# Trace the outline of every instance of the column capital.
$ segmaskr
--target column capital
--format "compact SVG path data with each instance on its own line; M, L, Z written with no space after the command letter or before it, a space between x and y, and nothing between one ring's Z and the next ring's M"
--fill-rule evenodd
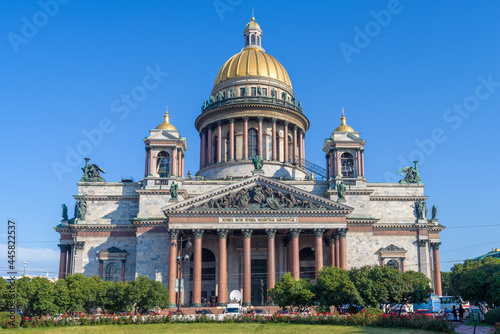
M218 126L222 126L222 120L219 120L216 122Z
M256 119L258 119L258 122L263 122L264 118L265 117L260 116Z
M332 234L328 239L328 244L330 245L334 245L336 240L339 239L334 237L338 236L336 234Z
M61 252L65 252L70 251L71 248L70 245L66 244L58 244L58 248L59 247Z
M204 231L204 229L193 229L194 238L198 239L203 237Z
M268 239L276 238L275 237L277 230L276 228L268 228L267 230L266 228L266 232Z
M424 239L420 239L422 240L418 240L418 243L419 247L424 247L428 244L426 243L430 240Z
M277 122L277 118L274 117L270 120L272 120L272 124L276 124Z
M439 248L441 244L441 242L430 242L430 245L433 249L438 250L439 250Z
M242 229L241 231L244 237L246 238L250 238L252 235L253 229Z
M295 132L298 128L299 127L295 124L294 123L292 127Z
M148 151L152 148L149 146L145 146L145 150Z
M230 230L226 229L217 229L217 233L220 239L221 238L227 238L228 232Z
M290 122L289 121L285 121L283 122L284 126L288 127Z
M78 250L83 250L85 245L85 242L84 241L80 241L75 243L75 248Z
M170 229L168 230L169 238L172 239L177 239L179 235L179 229Z
M322 237L325 230L325 228L314 228L313 231L316 238L320 238Z
M244 122L248 122L249 121L249 117L247 116L246 116L242 117L242 118Z
M298 238L301 231L301 229L299 228L291 228L290 231L291 237L294 238Z
M234 117L230 117L232 118L229 118L229 122L232 123L234 123L235 120Z
M338 235L340 238L345 237L346 237L348 229L349 228L339 228L338 231Z

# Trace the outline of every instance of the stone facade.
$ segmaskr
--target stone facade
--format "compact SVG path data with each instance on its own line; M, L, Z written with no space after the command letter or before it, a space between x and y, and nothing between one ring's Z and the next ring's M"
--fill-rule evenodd
M330 265L346 269L370 265L391 266L401 271L410 270L420 271L433 280L436 293L441 291L439 263L439 234L444 228L436 219L426 220L424 186L418 178L406 183L369 183L364 172L364 139L348 125L343 113L340 124L323 144L326 164L324 169L305 160L305 136L310 124L295 96L285 68L274 59L274 73L255 59L272 59L262 50L260 27L252 20L244 31L245 36L256 36L259 45L253 45L247 37L243 51L248 67L234 71L233 57L223 67L195 125L200 134L200 168L194 177L184 172L184 159L188 142L170 122L167 111L162 122L144 140L146 150L144 176L140 182L79 182L76 197L79 209L74 219L62 221L56 228L60 235L60 277L75 273L100 276L107 280L132 280L139 276L147 276L169 287L172 305L176 302L175 280L182 277L185 282L180 304L198 306L209 299L221 306L227 303L230 290L243 290L243 305L267 303L267 290L288 271L297 279L303 277L314 281L320 268ZM257 170L251 160L256 155L264 160L263 170ZM418 176L417 163L405 173ZM249 73L257 67L259 75Z

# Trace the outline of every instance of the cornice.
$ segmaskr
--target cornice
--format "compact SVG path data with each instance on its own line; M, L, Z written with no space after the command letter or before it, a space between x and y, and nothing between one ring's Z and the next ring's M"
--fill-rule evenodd
M424 201L429 198L427 196L370 196L370 201Z
M137 201L139 200L139 196L129 196L109 195L74 195L73 197L78 200L83 199L87 201L118 201L116 200L125 201Z

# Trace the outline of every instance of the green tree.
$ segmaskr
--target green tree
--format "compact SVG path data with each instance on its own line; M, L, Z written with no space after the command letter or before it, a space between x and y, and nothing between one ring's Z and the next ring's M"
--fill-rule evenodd
M103 308L109 312L109 313L113 313L125 311L130 311L132 308L132 303L130 295L130 290L132 285L131 282L109 282L109 281L104 283L107 285L106 293L103 297Z
M451 272L445 272L441 271L442 291L443 295L448 296L454 295L451 292Z
M276 283L274 288L268 290L268 294L274 303L284 309L290 308L292 311L294 307L300 308L314 305L314 299L315 295L312 291L312 286L309 281L303 279L295 280L290 273L287 273Z
M105 287L101 278L96 276L91 277L89 278L82 274L78 273L74 275L70 275L65 278L69 293L69 301L70 301L68 310L70 313L79 312L85 312L90 313L98 307L102 306L102 301L99 299L106 293L102 292Z
M5 311L8 309L7 304L8 291L9 285L7 281L2 277L0 277L0 311Z
M135 308L136 312L143 314L150 310L158 308L166 308L170 305L169 300L169 293L166 287L161 283L144 276L141 276L131 283L130 290L130 298Z
M54 302L58 309L57 312L60 313L64 314L68 312L69 312L70 307L71 303L70 293L68 288L67 281L64 279L60 279L56 281L54 288L54 294L55 298Z
M492 306L497 305L496 291L493 291L498 277L497 273L500 272L500 259L489 257L477 261L467 260L462 264L456 264L452 267L451 274L451 291L456 295L458 295L476 305L488 305Z
M402 276L404 283L403 292L401 298L401 305L408 304L422 303L427 300L432 292L431 284L431 280L422 273L409 270L404 272Z
M40 317L44 315L49 315L57 313L58 307L55 303L54 285L51 281L44 277L36 277L31 280L30 288L29 286L30 294L28 309L28 314L33 315Z
M344 304L354 305L362 305L363 301L354 283L350 280L348 272L340 268L326 267L319 271L316 285L314 289L316 295L316 299L322 307L336 306L334 307L339 311Z

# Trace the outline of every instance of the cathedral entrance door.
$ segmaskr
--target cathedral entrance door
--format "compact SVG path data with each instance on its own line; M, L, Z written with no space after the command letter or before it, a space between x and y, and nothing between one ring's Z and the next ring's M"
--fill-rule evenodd
M264 305L267 299L267 259L252 259L251 262L251 302L253 306Z

